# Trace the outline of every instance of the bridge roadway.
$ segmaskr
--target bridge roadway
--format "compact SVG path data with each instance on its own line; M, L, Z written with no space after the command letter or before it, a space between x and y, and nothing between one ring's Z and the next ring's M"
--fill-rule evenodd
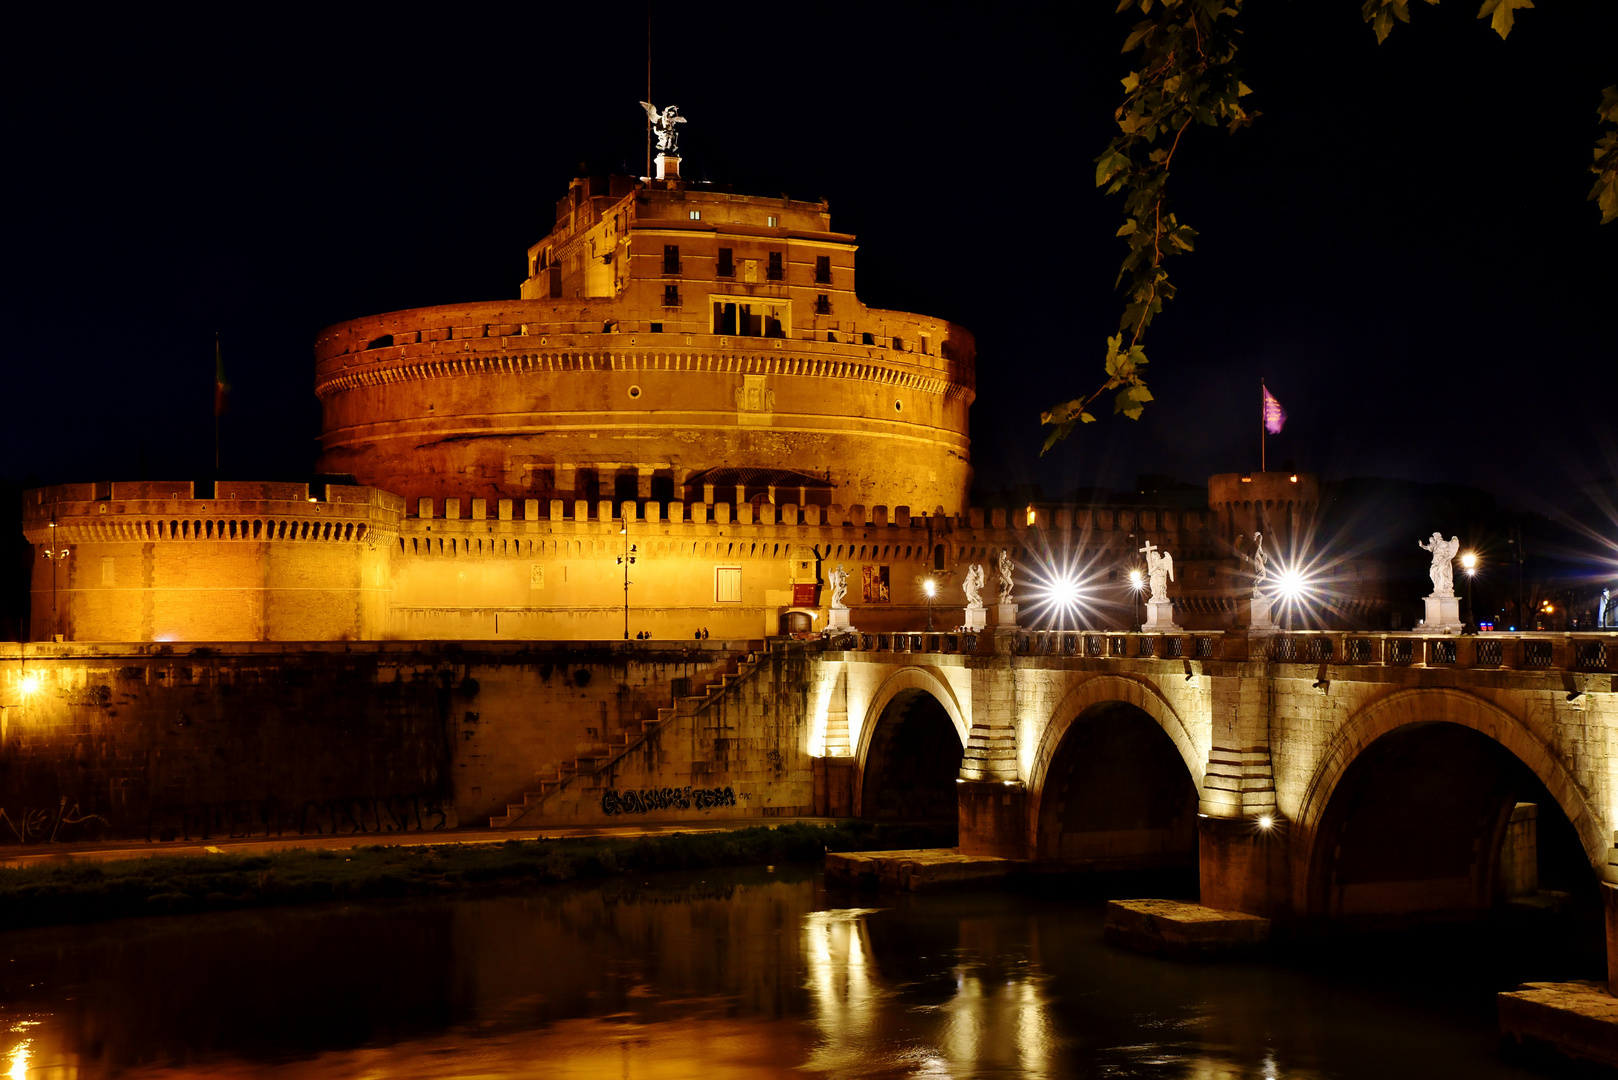
M835 641L811 663L809 741L816 768L817 811L878 817L947 812L953 784L963 851L1110 869L1179 865L1199 867L1203 904L1282 918L1372 917L1480 910L1536 889L1540 863L1565 875L1545 885L1604 894L1612 972L1618 978L1618 698L1613 694L1618 634L1491 634L1455 637L1337 632L1179 635L1009 631L968 634L850 634Z

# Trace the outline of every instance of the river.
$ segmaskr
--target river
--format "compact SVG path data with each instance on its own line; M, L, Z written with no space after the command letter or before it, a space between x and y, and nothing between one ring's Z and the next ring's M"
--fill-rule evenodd
M1183 1077L1189 1078L1464 1077L1483 1079L1536 1076L1498 1061L1491 992L1514 977L1567 977L1591 958L1547 960L1544 950L1518 949L1481 968L1473 959L1489 938L1477 928L1412 935L1398 941L1340 943L1272 962L1191 964L1141 957L1101 943L1102 905L1061 891L883 895L830 890L812 867L661 875L458 900L376 902L165 917L0 933L0 1073L12 1080L96 1080L103 1077L313 1077L357 1080L450 1078ZM1525 963L1556 970L1510 972Z

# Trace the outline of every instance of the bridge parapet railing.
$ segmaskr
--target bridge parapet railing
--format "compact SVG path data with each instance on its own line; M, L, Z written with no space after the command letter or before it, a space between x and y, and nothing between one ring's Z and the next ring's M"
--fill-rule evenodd
M977 652L981 635L971 631L925 632L884 632L878 633L851 631L841 635L830 635L831 646L847 651L956 654Z
M1223 636L1220 632L1168 634L1091 630L1020 630L1012 637L1012 651L1019 655L1081 657L1091 659L1179 659L1183 658L1216 659L1222 655L1221 643Z
M1516 670L1573 670L1608 673L1618 668L1618 634L1516 634L1430 635L1418 633L1375 633L1344 631L1283 632L1269 639L1267 655L1272 662L1384 666L1449 667Z
M1618 634L1508 634L1446 635L1415 633L1351 631L1287 631L1264 637L1220 631L1163 634L1088 629L1084 630L1018 630L1012 637L1012 651L1018 655L1102 659L1165 659L1230 660L1265 659L1276 663L1528 670L1618 671Z

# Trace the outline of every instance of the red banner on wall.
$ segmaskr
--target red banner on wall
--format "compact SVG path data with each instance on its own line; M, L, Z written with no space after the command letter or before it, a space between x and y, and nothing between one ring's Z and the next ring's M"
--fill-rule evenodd
M813 608L817 606L817 595L819 587L815 582L805 584L792 584L793 591L792 606Z

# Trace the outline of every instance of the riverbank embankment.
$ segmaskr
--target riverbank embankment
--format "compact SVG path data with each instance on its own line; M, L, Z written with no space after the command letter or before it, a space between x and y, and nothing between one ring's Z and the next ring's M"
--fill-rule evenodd
M368 898L448 895L479 890L528 887L580 879L606 878L639 872L815 862L829 852L948 846L956 841L949 827L840 821L723 828L705 832L605 834L559 838L488 840L486 832L477 842L303 847L253 851L219 847L200 856L167 853L115 859L68 859L0 869L0 910L11 927L126 917Z

